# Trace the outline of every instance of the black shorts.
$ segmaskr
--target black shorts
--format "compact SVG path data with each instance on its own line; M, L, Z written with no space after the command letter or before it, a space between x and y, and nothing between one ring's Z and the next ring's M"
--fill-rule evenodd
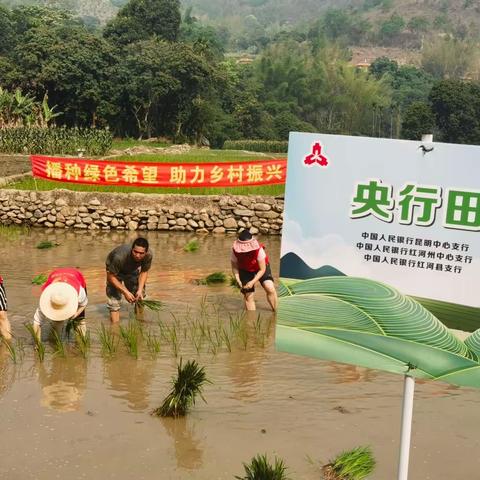
M257 272L252 272L244 270L239 270L239 274L242 285L244 285L252 280L255 276ZM273 282L273 277L271 271L269 263L266 267L265 273L263 275L259 280L262 285L265 281L270 280ZM255 291L254 285L251 289L246 289L242 288L242 293L249 293Z

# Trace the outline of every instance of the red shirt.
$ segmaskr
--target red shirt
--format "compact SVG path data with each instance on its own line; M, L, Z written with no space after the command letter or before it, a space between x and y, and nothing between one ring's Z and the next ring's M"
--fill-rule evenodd
M52 271L48 277L46 282L42 287L42 291L48 286L53 283L59 281L64 282L69 284L75 288L77 292L80 292L80 288L86 289L86 282L84 277L79 270L72 268L60 268Z

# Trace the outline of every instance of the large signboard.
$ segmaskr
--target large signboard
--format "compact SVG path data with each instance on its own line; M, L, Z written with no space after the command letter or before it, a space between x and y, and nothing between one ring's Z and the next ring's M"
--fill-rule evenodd
M85 184L154 187L222 187L251 186L273 184L281 184L285 182L286 166L286 159L260 160L246 162L190 163L117 162L106 160L92 160L73 158L61 158L36 155L31 155L33 176L54 181Z
M449 328L472 331L480 327L480 296L477 289L480 269L480 147L332 135L292 133L290 137L280 275L282 279L277 344L283 350L401 373L409 372L423 378L437 378L456 384L480 386L480 333L460 336Z

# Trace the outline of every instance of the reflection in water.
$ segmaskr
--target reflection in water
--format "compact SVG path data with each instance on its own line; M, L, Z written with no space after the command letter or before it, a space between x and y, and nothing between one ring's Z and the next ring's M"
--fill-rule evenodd
M275 314L270 313L262 318L262 315L254 311L246 312L242 320L242 326L245 330L245 341L242 340L242 334L239 335L240 339L240 343L239 348L235 349L228 355L227 359L229 375L232 381L233 387L233 398L239 400L255 400L259 393L260 381L262 373L262 366L270 349L273 348L275 337Z
M177 463L177 467L190 470L199 469L202 465L202 459L203 451L201 447L200 442L195 436L195 432L193 426L189 424L187 417L181 417L177 418L160 418L167 432L172 438L174 442L175 451L175 455Z
M155 366L152 361L144 360L140 361L128 356L127 357L107 359L104 360L104 376L109 382L112 397L126 400L130 410L141 411L147 409L149 405L149 397L150 387L155 371Z
M11 363L10 355L7 350L6 346L0 343L0 399L9 389L13 383L15 379L15 365Z
M341 384L353 383L362 382L371 382L378 376L378 372L376 371L353 365L344 364L332 362L328 362L328 368L334 375L333 379L334 383Z
M66 412L76 411L80 409L83 396L86 386L87 364L85 359L78 357L68 357L66 358L54 357L49 361L39 364L39 380L42 390L41 405L48 408L59 411Z

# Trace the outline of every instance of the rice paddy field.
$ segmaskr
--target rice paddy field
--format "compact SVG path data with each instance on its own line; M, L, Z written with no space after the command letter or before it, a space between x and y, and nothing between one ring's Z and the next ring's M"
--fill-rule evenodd
M10 480L67 478L72 479L230 479L244 474L243 463L260 454L283 459L290 479L322 479L321 467L344 450L369 445L377 463L372 480L396 479L403 383L402 377L367 369L286 354L274 350L276 316L269 311L262 290L257 292L257 311L248 315L243 312L241 295L229 284L229 259L232 237L146 232L155 256L147 287L148 299L162 301L161 309L146 309L144 320L136 320L131 306L123 305L121 324L111 327L105 305L105 258L111 249L136 237L128 232L83 232L0 228L0 272L5 282L9 304L9 315L15 339L10 350L3 345L0 350L0 422L3 434L0 478ZM478 477L479 466L480 392L441 383L417 381L409 478L413 480L446 480ZM49 337L45 327L43 358L36 350L25 324L30 323L40 295L41 276L60 266L78 267L86 276L89 298L87 313L88 339ZM166 418L151 416L170 391L179 362L198 361L210 382L203 386L204 401L199 396L186 417ZM279 237L262 237L272 262L274 277L278 278ZM225 272L225 282L203 282L211 273ZM50 248L36 248L42 242L50 242Z

